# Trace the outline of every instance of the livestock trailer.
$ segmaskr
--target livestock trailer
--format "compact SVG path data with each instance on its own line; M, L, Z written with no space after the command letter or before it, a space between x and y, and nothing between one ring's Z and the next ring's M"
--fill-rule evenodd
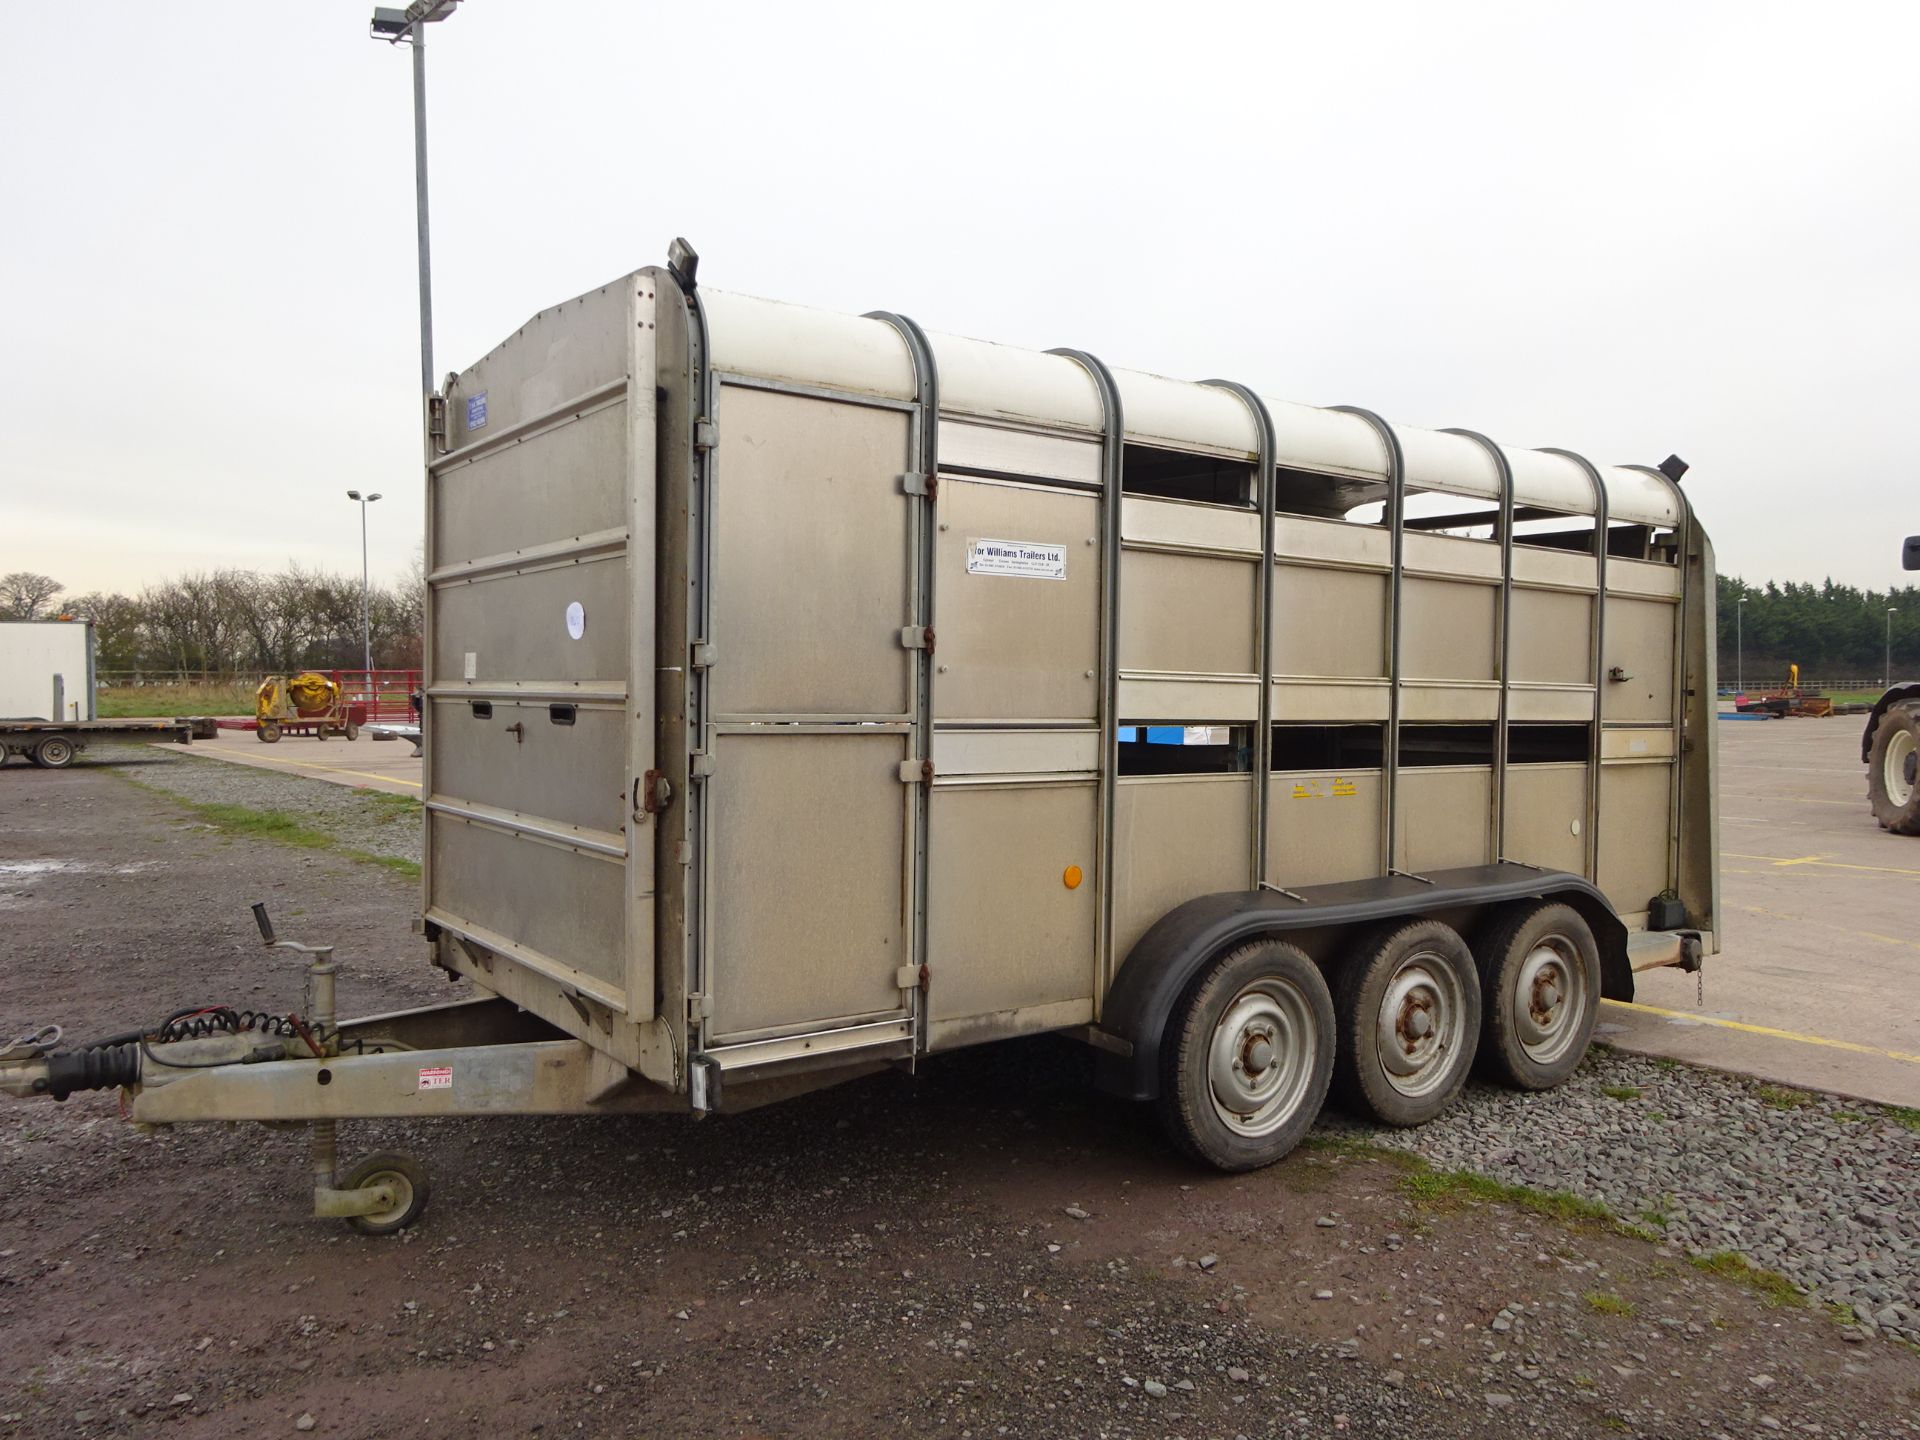
M1080 350L1036 351L928 332L898 314L841 315L702 288L684 243L671 259L539 313L429 404L423 935L435 961L486 998L334 1027L329 956L316 961L315 1017L267 1038L249 1016L168 1022L139 1043L15 1059L16 1092L127 1083L134 1119L316 1121L317 1209L375 1229L408 1222L424 1195L413 1163L386 1156L335 1183L331 1122L360 1116L738 1108L946 1050L1037 1032L1066 1032L1094 1046L1104 1087L1160 1106L1174 1141L1207 1163L1239 1170L1283 1156L1336 1085L1351 1104L1394 1124L1418 1123L1451 1101L1472 1064L1533 1089L1564 1079L1587 1049L1601 996L1630 998L1636 968L1698 964L1715 949L1713 551L1679 484L1685 465L1624 466L1270 398L1235 380L1187 382L1111 366ZM172 1070L167 1045L202 1066L223 1055L255 1063Z

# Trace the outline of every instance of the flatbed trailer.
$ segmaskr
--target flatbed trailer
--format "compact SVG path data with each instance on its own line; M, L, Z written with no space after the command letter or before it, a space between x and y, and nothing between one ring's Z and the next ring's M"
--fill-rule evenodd
M428 405L422 906L417 925L435 964L474 983L477 1001L337 1023L331 948L311 946L305 1013L264 1016L205 1002L140 1032L66 1050L49 1030L0 1057L0 1089L33 1096L120 1085L137 1123L251 1120L312 1124L315 1210L379 1232L412 1223L425 1201L425 1171L404 1155L336 1166L335 1125L357 1117L733 1110L1002 1037L1057 1031L1092 1045L1105 1089L1157 1105L1173 1143L1206 1164L1241 1171L1285 1156L1329 1095L1390 1124L1417 1124L1453 1102L1471 1066L1529 1090L1559 1084L1587 1051L1602 996L1630 1000L1637 968L1698 965L1717 949L1713 549L1679 485L1685 464L1616 465L1268 398L1235 381L1186 382L1112 367L1083 350L1040 352L927 332L898 314L837 315L705 289L681 241L669 259L536 315Z
M96 741L127 741L192 743L193 720L183 717L123 718L60 721L0 719L0 763L17 754L40 768L60 769L70 765L77 754Z

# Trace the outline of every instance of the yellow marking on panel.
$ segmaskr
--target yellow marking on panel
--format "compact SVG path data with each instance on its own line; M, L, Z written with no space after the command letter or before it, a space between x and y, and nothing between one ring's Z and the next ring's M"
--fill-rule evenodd
M1920 1055L1884 1049L1858 1043L1808 1035L1776 1028L1671 1010L1636 1002L1603 999L1601 1004L1642 1012L1656 1016L1767 1037L1891 1059L1905 1063L1920 1064Z

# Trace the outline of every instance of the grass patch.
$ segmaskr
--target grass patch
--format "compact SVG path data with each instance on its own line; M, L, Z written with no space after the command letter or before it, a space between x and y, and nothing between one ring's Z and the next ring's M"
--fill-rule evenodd
M1689 1263L1701 1271L1742 1284L1754 1290L1769 1304L1775 1306L1800 1305L1805 1298L1791 1280L1777 1272L1756 1266L1739 1253L1727 1249L1689 1257Z
M332 836L305 823L297 817L281 810L262 810L230 803L194 801L127 776L128 781L177 804L229 838L279 843L299 848L328 851L354 861L383 868L412 880L421 878L421 863L407 858L373 853L346 845ZM407 797L392 797L417 807L419 803Z
M1584 1295L1585 1302L1597 1313L1622 1316L1629 1316L1635 1313L1635 1307L1630 1301L1612 1292L1594 1291Z
M1868 1117L1859 1112L1840 1108L1832 1113L1834 1119L1848 1123L1864 1123Z
M1762 1085L1757 1089L1756 1095L1764 1105L1777 1110L1790 1111L1805 1107L1812 1102L1812 1097L1804 1091L1776 1085Z
M97 692L97 713L103 718L252 715L255 710L255 689L249 685L158 684L154 685L106 687Z
M1920 1131L1920 1109L1900 1106L1884 1107L1884 1113L1893 1123L1911 1131Z
M1640 1218L1652 1227L1663 1228L1670 1223L1673 1217L1672 1208L1675 1204L1675 1198L1670 1194L1665 1194L1660 1201L1645 1208L1641 1213Z
M1632 1101L1641 1098L1643 1092L1639 1087L1627 1085L1606 1085L1601 1087L1601 1092L1606 1096L1618 1101Z
M1405 1174L1400 1181L1402 1191L1417 1203L1438 1209L1456 1208L1468 1202L1505 1203L1569 1224L1590 1223L1618 1224L1616 1218L1606 1206L1565 1191L1544 1192L1524 1185L1511 1184L1468 1171L1439 1171L1424 1169Z
M1312 1154L1340 1159L1361 1159L1378 1161L1404 1171L1423 1170L1426 1164L1419 1157L1407 1151L1381 1146L1355 1136L1340 1134L1314 1134L1302 1141L1299 1148Z

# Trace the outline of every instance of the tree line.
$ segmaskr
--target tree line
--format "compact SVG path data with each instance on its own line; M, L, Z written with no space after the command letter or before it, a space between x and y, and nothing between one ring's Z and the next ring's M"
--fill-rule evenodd
M230 569L191 573L147 586L135 595L101 591L69 594L55 578L23 570L0 577L0 619L30 620L69 617L94 623L98 671L133 672L155 677L351 668L362 665L362 589L360 579L290 565L277 573ZM424 581L418 561L407 576L392 584L372 586L367 597L374 667L411 668L420 666Z
M1811 682L1878 681L1882 676L1890 633L1892 679L1920 678L1920 586L1890 587L1887 591L1863 590L1829 580L1819 585L1767 582L1753 585L1735 576L1718 576L1718 668L1722 684L1732 684L1742 671L1749 686L1784 680L1790 664L1798 663L1803 679Z

